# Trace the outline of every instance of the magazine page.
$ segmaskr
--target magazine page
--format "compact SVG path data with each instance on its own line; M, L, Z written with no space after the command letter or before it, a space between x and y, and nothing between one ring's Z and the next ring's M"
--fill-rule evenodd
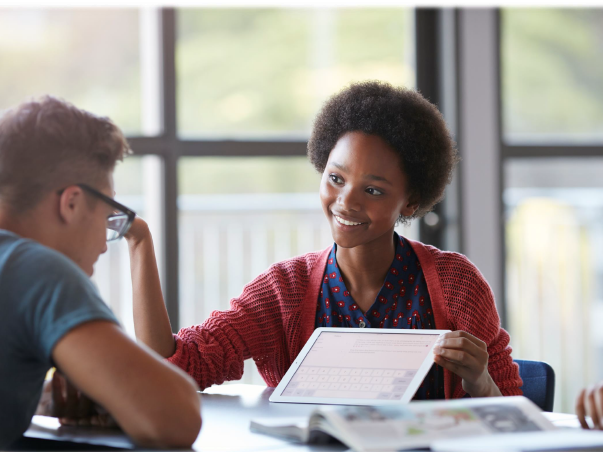
M534 404L524 397L502 397L429 402L416 402L398 406L364 407L326 407L321 409L322 414L339 434L340 440L359 452L399 450L421 447L428 447L435 440L508 433L541 431L555 429Z

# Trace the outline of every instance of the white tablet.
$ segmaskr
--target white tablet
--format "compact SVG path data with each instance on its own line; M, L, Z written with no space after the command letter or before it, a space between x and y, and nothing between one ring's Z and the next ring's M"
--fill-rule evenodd
M437 338L450 330L366 329L333 327L316 329L269 399L272 402L356 405L372 405L408 403L412 398L434 362L433 349Z

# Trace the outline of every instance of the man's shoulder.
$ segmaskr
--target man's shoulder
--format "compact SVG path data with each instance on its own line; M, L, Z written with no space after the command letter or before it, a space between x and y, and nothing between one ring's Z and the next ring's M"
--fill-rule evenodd
M88 278L76 264L64 255L33 240L27 239L6 231L0 231L0 275L10 275L10 279L3 283L9 283L16 280L20 281L29 277L39 280L43 279L54 280L58 277L74 278L82 281Z
M0 328L5 327L5 334L11 334L28 356L35 356L40 362L48 364L51 352L57 341L71 329L83 323L93 320L106 320L116 323L116 319L108 307L101 299L94 285L83 271L72 261L63 254L30 240L0 230L0 283L3 295L0 299Z
M63 306L66 310L70 305L74 307L89 300L95 304L103 304L94 285L86 274L70 259L61 253L32 240L26 239L4 231L0 231L0 283L3 289L4 309L23 311L35 306Z

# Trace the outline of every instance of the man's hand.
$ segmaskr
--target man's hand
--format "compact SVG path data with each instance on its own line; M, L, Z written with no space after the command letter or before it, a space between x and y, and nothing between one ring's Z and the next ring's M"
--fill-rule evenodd
M578 396L576 400L576 404L575 408L576 414L583 428L587 429L591 428L586 419L586 415L591 417L594 429L603 430L603 382L602 382L587 388L583 389Z
M57 417L62 425L80 425L87 426L91 425L107 427L118 427L116 423L110 415L101 407L96 404L66 379L59 371L55 371L52 380L45 383L41 399L35 414L47 416Z
M488 353L486 343L464 331L454 331L443 335L438 341L434 349L435 363L445 368L459 376L463 379L462 384L464 390L473 397L501 396L502 394L492 379L488 371Z

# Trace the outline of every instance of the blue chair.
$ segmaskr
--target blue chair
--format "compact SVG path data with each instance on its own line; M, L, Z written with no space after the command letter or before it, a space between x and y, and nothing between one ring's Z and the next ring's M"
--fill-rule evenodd
M524 395L542 409L543 411L552 412L554 403L555 375L553 368L549 364L540 361L520 360L514 360L519 366L519 374L523 381L523 385L521 389Z

